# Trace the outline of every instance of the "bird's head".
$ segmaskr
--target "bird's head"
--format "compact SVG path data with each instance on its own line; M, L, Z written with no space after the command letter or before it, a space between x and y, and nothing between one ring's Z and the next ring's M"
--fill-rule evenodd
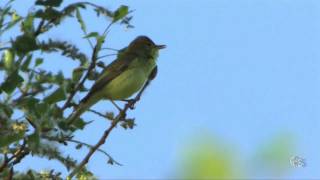
M156 45L151 39L146 36L139 36L131 42L128 48L129 48L129 51L132 51L139 54L149 56L157 56L159 50L164 48L167 46L163 45Z

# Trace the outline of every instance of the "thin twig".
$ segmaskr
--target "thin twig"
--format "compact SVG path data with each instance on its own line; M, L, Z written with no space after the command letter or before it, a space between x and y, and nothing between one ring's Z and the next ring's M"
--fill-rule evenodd
M102 153L108 157L110 159L116 164L120 166L121 166L123 165L113 159L112 156L105 151L99 148L99 149L96 150ZM67 141L83 145L89 148L93 148L93 145L87 144L87 143L72 139L68 139Z
M0 172L1 172L8 167L8 165L11 161L15 159L16 160L11 163L14 164L12 163L17 164L18 160L17 163L16 161L19 157L19 163L20 161L25 155L21 156L22 155L24 150L25 150L26 142L26 140L24 140L23 143L19 149L9 158L5 155L4 161L0 168ZM15 161L16 163L14 163Z
M101 50L110 50L119 52L120 50L112 48L110 48L104 47L106 48L101 48Z
M37 36L42 32L42 28L45 22L45 19L42 19L39 24L36 31L35 31L34 35Z
M3 9L5 9L10 5L8 4L12 3L12 1L8 1L3 7ZM4 10L2 14L1 12L1 16L5 15L4 14Z
M106 36L108 32L108 31L113 24L115 22L111 21L104 31L103 34L103 36Z
M28 92L23 93L18 97L14 100L12 101L12 105L14 106L21 100L25 97L28 96L34 96L39 93L48 89L46 88L42 89L39 89Z
M89 38L86 38L91 48L94 49L94 47L92 43ZM87 35L87 33L83 33L85 34L86 37Z
M104 55L97 58L97 59L101 59L107 57L114 56L118 54L107 54L109 55Z
M25 117L25 118L31 126L35 129L37 129L37 127L35 123L28 117Z
M117 124L120 120L121 119L125 116L124 112L123 110L121 114L120 112L120 116L113 121L110 126L104 133L103 135L98 142L97 144L92 147L91 147L89 152L88 153L78 166L70 173L68 177L70 178L70 179L80 171L84 166L86 164L90 161L89 160L94 153L100 146L104 144L111 131L115 128Z
M91 48L94 49L94 46L90 39L88 38L84 38L87 39L88 42ZM88 35L86 31L86 30L81 28L85 36L86 37ZM81 25L80 21L79 24ZM80 12L79 11L79 13L80 13ZM84 22L83 21L83 23L84 23Z
M88 109L88 111L93 113L101 117L106 118L108 119L109 118L105 115L99 112L92 109Z

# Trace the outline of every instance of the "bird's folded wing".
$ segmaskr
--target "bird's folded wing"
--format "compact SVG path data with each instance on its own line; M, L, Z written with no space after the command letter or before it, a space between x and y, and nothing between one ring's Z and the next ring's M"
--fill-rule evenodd
M81 101L81 102L85 102L93 95L104 88L106 85L118 76L128 68L130 64L136 57L136 55L134 54L128 54L125 56L118 56L118 58L106 67L100 75L100 76L94 84L87 95Z

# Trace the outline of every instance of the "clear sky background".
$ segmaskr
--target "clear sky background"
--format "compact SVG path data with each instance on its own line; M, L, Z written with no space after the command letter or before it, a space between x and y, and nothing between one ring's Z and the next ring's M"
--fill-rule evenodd
M274 134L286 132L294 136L297 148L293 149L292 155L297 155L306 159L308 165L303 168L292 168L287 178L320 178L320 140L320 100L320 0L201 0L151 1L115 0L113 1L92 1L113 9L123 4L135 10L132 14L134 18L132 22L135 28L126 31L122 26L114 26L106 43L110 47L119 49L125 46L138 35L147 35L157 43L167 45L167 49L161 51L158 63L159 68L158 75L130 116L136 118L137 126L132 130L124 130L119 127L113 131L103 148L125 166L111 166L106 164L106 158L98 152L90 161L89 168L101 178L164 178L173 175L179 159L179 154L191 138L201 132L208 132L223 139L227 142L235 144L246 157L263 142L269 140ZM82 35L75 20L63 22L64 29L53 31L43 38L49 37L67 40L77 44L84 52L91 53L87 41L79 39ZM89 142L96 142L107 126L106 122L91 114L82 116L89 120L97 120L90 125L85 135L79 135L79 139ZM60 59L56 56L48 56L48 61L42 68L50 68L55 71L62 70L70 76L70 68L75 67L74 62ZM48 168L58 166L55 162L35 161L29 157L21 168ZM93 13L85 13L90 29L102 32L108 23L104 20L94 21ZM109 102L101 102L94 107L99 110L112 109ZM17 0L16 6L22 10L28 7L26 1ZM260 173L261 178L269 175ZM84 154L78 153L79 158ZM65 3L74 2L65 0Z

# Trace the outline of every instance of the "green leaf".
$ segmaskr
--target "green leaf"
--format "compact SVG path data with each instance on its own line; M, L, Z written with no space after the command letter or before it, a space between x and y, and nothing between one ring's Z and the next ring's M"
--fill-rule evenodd
M21 67L21 69L23 72L27 72L31 61L32 59L32 54L29 54L24 62Z
M44 102L45 103L37 103L35 107L35 109L37 117L41 117L44 113L46 113L49 108L49 107L48 103ZM39 124L38 122L35 123ZM40 119L35 119L38 120Z
M29 136L28 137L28 144L31 150L37 150L40 145L40 135L38 130L37 129L34 133Z
M63 100L67 97L66 96L64 89L60 87L61 88L59 88L50 95L45 98L44 101L45 102L49 104L52 104Z
M63 1L64 0L37 0L35 4L38 5L46 6L50 6L59 7Z
M83 129L86 125L87 124L83 119L79 118L72 124L78 129Z
M113 19L113 23L123 18L129 13L128 8L128 6L122 5L114 12Z
M64 76L63 74L60 70L58 74L54 76L54 81L53 79L54 83L60 84L61 85L64 81L64 79L65 81Z
M83 37L84 38L89 38L93 37L97 38L99 36L98 32L92 32Z
M37 58L35 63L35 67L36 67L42 64L43 62L43 58Z
M28 34L32 34L34 32L34 28L33 24L34 20L34 15L30 13L29 13L25 20L23 21L21 25L22 31Z
M0 104L0 114L3 115L5 114L9 119L13 113L13 109L8 105L4 104Z
M14 26L19 22L22 20L22 16L21 18L16 12L13 12L11 17L11 21L6 25L8 26L3 27L0 31L0 35L4 32L8 30ZM1 20L1 16L0 18ZM1 21L0 23L1 25Z
M57 106L54 106L51 111L51 116L55 118L62 118L63 116L63 110Z
M11 6L9 6L3 9L1 9L0 18L0 25L2 25L5 18L9 13L9 12L11 8Z
M0 137L0 147L4 147L9 145L14 142L16 142L23 138L24 137L24 133L23 132L19 133L15 133L10 132L6 133L3 136L3 133Z
M61 16L62 15L61 12L60 12L57 10L53 8L47 8L44 10L39 10L35 13L35 17L38 17L46 20L50 20L55 19Z
M79 67L75 69L74 68L72 75L72 80L75 81L79 81L83 74L83 72L87 69L83 67Z
M114 160L110 158L109 158L107 162L108 164L113 165L114 164Z
M94 177L93 173L84 168L76 174L76 178L79 180L95 180L98 178ZM67 180L69 180L68 178Z
M6 70L12 70L13 68L14 62L13 64L14 60L14 53L10 50L5 50L4 55L4 60L3 58L4 62L4 66Z
M15 41L14 41L12 45L15 50L20 54L25 54L29 52L37 49L38 48L35 37L33 35L27 34L23 34L25 35L18 36Z
M22 18L15 12L13 12L12 17L12 22L18 21L18 20Z
M58 123L58 127L61 129L66 131L70 129L70 127L67 123L66 121L59 121Z
M39 48L44 52L49 52L61 51L62 55L68 57L69 57L74 60L80 60L81 64L81 65L85 64L88 60L85 53L80 52L78 48L74 45L69 43L70 42L62 41L58 41L50 39L47 42L43 41L39 43Z
M84 22L82 17L78 8L76 10L76 17L78 21L83 32L86 33L87 32L85 23Z
M39 101L40 100L33 97L26 97L24 98L20 101L18 103L19 106L24 108L28 110L29 112L30 110L33 111L36 109L36 105Z
M7 94L11 94L15 88L21 85L24 80L18 73L18 71L14 71L16 72L11 73L7 78L3 84L1 85L1 89L7 93Z
M113 112L107 112L105 115L107 119L112 120L114 120L115 119L114 114Z
M75 148L77 149L81 149L82 148L82 144L77 144Z
M127 122L128 127L131 129L133 129L134 126L136 126L135 121L135 119L127 119L126 124Z
M112 18L113 17L113 13L109 10L101 6L94 6L94 11L95 11L97 16L99 17L101 15L106 16L104 17L110 18L110 17Z
M97 80L99 77L100 73L96 71L91 71L88 76L88 79L91 80Z
M101 46L105 40L106 36L104 35L100 36L98 36L97 39L98 46Z
M121 126L125 129L129 129L127 128L132 129L134 128L135 125L136 127L135 120L133 119L126 119L126 121L122 123L121 122Z

